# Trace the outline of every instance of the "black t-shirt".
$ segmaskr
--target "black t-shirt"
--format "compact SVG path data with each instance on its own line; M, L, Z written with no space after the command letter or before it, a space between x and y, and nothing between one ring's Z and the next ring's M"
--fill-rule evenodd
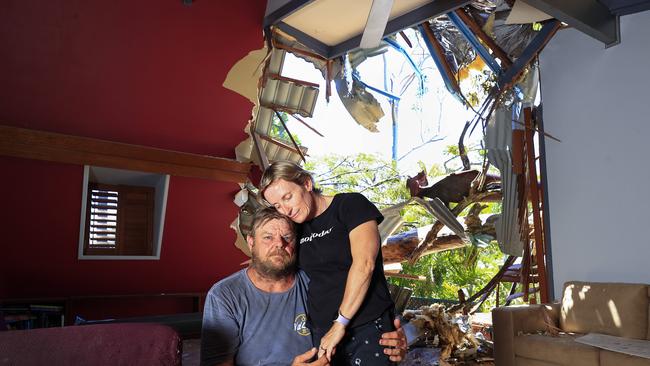
M359 225L371 220L376 220L378 224L384 219L377 208L362 195L358 193L343 193L336 195L328 208L319 216L302 224L299 229L298 241L299 265L308 274L310 281L308 292L308 312L312 326L318 329L326 330L330 328L333 320L338 316L338 310L343 298L347 277L352 261L349 233ZM381 250L379 250L368 291L364 300L349 326L353 327L378 318L385 310L393 305L384 275Z

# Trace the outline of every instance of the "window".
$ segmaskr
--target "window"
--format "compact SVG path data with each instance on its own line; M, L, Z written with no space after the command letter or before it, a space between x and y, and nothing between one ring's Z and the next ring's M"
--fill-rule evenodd
M169 175L124 170L89 166L85 166L84 171L78 256L79 259L98 260L124 260L143 259L156 260L160 259Z
M132 255L151 256L153 247L153 222L154 200L154 188L100 184L89 184L87 198L86 230L83 253L87 255Z

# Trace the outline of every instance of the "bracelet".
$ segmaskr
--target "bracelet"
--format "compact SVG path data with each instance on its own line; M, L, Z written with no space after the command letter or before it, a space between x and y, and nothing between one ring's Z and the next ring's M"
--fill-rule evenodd
M350 321L351 320L342 315L340 311L339 310L338 317L333 321L336 322L337 322L341 324L345 327L347 327Z

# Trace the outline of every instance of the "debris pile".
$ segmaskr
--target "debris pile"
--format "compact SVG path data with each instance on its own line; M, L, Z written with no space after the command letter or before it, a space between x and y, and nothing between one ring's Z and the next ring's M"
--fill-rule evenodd
M469 321L469 317L465 315L448 313L444 305L438 303L422 307L418 310L407 310L404 314L404 320L409 322L417 331L417 341L411 346L435 347L440 349L440 360L452 363L463 362L491 357L492 351L492 343L486 340L482 334L473 332Z

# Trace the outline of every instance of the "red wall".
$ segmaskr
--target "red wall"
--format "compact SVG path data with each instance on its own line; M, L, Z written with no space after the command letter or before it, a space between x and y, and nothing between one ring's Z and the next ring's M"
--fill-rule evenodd
M266 1L220 1L198 0L188 7L179 0L104 1L60 0L10 0L0 2L0 124L224 157L234 158L234 147L247 136L243 131L251 112L251 102L221 86L230 67L250 51L263 45L261 25ZM229 225L237 213L231 198L238 189L237 184L187 178L171 177L160 261L79 261L77 257L83 168L79 166L5 157L0 157L2 203L0 211L0 298L175 292L205 292L217 280L238 269L245 256L233 246L235 236Z

